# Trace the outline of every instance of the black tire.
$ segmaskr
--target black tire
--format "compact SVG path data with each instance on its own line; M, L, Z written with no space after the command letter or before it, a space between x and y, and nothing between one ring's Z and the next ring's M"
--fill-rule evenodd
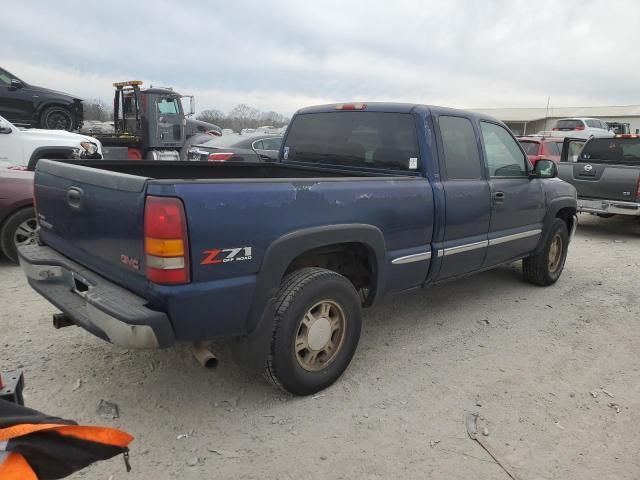
M268 380L286 391L296 395L308 395L316 393L334 383L349 365L358 344L361 328L361 303L357 292L349 280L335 272L320 268L303 268L287 275L282 281L276 305L275 323L269 356L264 374ZM305 321L311 313L314 322L333 321L343 313L342 329L333 331L332 327L324 332L328 337L325 346L330 352L311 348L312 329L306 326ZM334 320L330 320L332 313L314 319L312 312L314 305L320 311L323 307L334 308ZM297 342L298 347L306 329L307 347L300 349L293 344ZM310 370L312 364L318 370ZM311 362L312 356L317 361ZM318 324L317 330L323 326Z
M0 232L0 247L5 256L15 263L18 263L16 236L18 233L18 239L24 239L23 244L31 244L37 242L37 227L34 207L28 207L13 213L4 223ZM25 223L28 224L31 229L35 229L32 235L25 234L23 235L19 234L18 228Z
M566 223L561 219L555 218L550 228L549 234L540 254L531 256L523 259L523 274L526 281L535 285L546 286L554 284L560 277L563 270L567 255L569 239L567 227ZM557 241L561 242L560 246L552 249L552 245ZM557 252L557 257L553 252Z
M41 128L53 130L62 130L73 131L75 124L75 119L73 113L68 108L61 106L52 106L45 109L42 113L40 119Z

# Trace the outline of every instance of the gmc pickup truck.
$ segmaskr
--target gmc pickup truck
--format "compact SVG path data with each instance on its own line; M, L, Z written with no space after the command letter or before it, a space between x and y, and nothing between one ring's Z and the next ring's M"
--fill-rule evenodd
M361 310L386 295L401 293L523 259L523 279L537 285L551 285L561 276L571 235L577 225L575 188L558 179L555 162L540 159L533 171L517 141L503 124L489 117L458 110L410 104L360 103L309 107L296 112L285 135L277 163L122 162L88 162L40 161L35 174L35 193L41 233L38 245L20 248L20 261L32 287L62 311L54 320L59 325L76 324L107 341L129 348L163 348L178 342L199 343L217 337L233 337L233 357L242 365L265 372L266 378L291 393L303 395L319 391L337 380L353 357L361 330Z
M587 141L575 138L565 138L560 162L558 166L560 178L574 185L578 193L578 211L593 214L607 218L616 215L634 216L640 221L640 135L628 134L621 134L611 138L594 138Z

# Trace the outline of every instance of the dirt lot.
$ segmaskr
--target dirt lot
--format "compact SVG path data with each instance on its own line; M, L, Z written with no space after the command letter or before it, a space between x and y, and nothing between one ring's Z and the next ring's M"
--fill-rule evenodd
M581 216L581 225L570 251L564 274L556 287L538 288L522 283L519 264L389 300L367 311L359 348L349 369L335 385L314 398L293 398L270 387L259 376L248 374L231 363L227 344L219 345L221 364L215 372L200 368L185 346L163 351L125 351L98 340L77 327L54 331L49 317L56 310L28 287L19 268L0 261L0 365L3 369L24 368L27 381L25 400L30 407L83 422L114 425L130 432L137 438L132 447L133 472L127 476L121 458L105 462L73 477L89 479L310 478L378 478L509 479L505 472L465 433L465 412L480 412L480 428L488 428L487 441L500 459L510 465L521 479L640 479L640 301L640 226L632 221ZM108 421L96 412L101 398L119 404L120 418Z

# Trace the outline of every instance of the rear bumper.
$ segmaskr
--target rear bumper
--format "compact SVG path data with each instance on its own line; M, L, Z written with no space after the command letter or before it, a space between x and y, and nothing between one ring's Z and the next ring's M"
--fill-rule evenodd
M31 245L19 248L19 260L30 285L40 294L73 320L74 323L100 338L117 345L127 348L163 348L172 345L175 341L174 332L167 314L147 308L145 299L119 286L76 263L46 246Z
M578 211L587 213L604 214L628 215L633 216L640 216L640 203L611 200L600 200L582 199L578 198Z

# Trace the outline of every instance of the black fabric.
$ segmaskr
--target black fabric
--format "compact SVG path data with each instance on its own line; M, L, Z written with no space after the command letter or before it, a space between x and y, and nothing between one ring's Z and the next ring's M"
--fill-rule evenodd
M10 402L4 400L0 400L0 429L9 427L20 424L45 424L49 423L71 425L77 425L77 423L72 421L46 415L35 410Z
M95 462L111 458L128 450L128 449L81 439L74 437L60 434L54 431L40 431L9 439L6 447L6 451L22 454L40 480L55 480L64 478L77 471L82 469ZM6 428L18 425L47 424L56 424L74 426L76 422L46 415L35 410L6 401L0 399L0 429Z
M39 480L53 480L65 478L73 473L82 469L97 461L109 459L128 450L122 448L80 439L69 436L61 435L53 431L43 431L10 440L7 447L8 451L22 454L36 474Z

